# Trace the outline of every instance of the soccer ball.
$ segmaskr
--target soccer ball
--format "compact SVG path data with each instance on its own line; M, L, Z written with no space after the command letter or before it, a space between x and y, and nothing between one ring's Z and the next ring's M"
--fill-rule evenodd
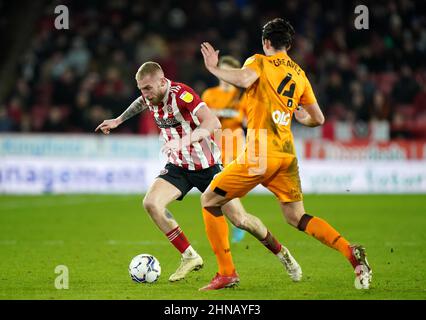
M152 283L158 280L160 276L161 272L161 267L159 261L153 256L149 254L141 254L134 257L130 263L129 268L129 273L132 280L139 283Z

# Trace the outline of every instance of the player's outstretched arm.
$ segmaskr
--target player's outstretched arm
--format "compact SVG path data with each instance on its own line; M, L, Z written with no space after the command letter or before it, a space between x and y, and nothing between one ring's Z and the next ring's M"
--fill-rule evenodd
M131 103L129 107L118 117L114 119L104 120L95 130L95 132L99 130L99 129L105 134L109 134L112 129L114 129L120 125L120 124L143 111L146 107L142 102L140 97L139 97Z
M313 127L319 126L324 124L325 119L323 114L317 102L313 103L315 104L305 105L302 107L298 107L294 112L295 117L298 122L306 126Z
M209 42L203 42L201 45L201 52L203 56L206 68L214 75L219 78L229 83L239 87L246 88L250 87L259 77L255 71L248 68L236 69L223 69L218 66L219 55L219 51L214 49Z

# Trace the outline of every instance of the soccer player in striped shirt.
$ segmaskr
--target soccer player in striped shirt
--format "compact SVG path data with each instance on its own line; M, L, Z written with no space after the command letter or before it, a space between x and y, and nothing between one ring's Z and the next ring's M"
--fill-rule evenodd
M103 121L96 129L106 134L130 118L148 108L160 130L164 143L163 150L168 156L168 162L150 187L143 201L143 206L158 227L182 255L180 267L168 279L173 282L181 280L191 271L200 269L203 265L203 259L193 248L171 213L166 206L175 200L181 200L194 186L203 192L214 175L220 171L220 150L211 137L213 130L220 128L220 122L194 92L191 88L181 83L174 82L166 78L160 65L154 62L145 62L136 73L136 81L141 94L119 117ZM222 215L221 219L207 221L206 225L217 232L223 232L225 238L228 234L227 224ZM232 257L227 242L219 242L223 247L221 251L227 251L226 262L233 269Z

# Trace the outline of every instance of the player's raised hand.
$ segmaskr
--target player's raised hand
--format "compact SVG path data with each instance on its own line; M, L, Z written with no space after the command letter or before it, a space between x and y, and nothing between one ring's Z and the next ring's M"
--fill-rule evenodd
M112 129L116 128L119 124L117 119L110 119L108 120L104 120L95 130L95 132L99 130L99 129L105 134L109 134L111 129Z
M302 122L310 115L302 108L304 107L298 106L294 111L294 115L297 121Z
M207 69L210 69L216 67L218 63L219 59L219 50L215 50L211 44L207 42L203 42L201 45L201 52L203 56L205 65Z

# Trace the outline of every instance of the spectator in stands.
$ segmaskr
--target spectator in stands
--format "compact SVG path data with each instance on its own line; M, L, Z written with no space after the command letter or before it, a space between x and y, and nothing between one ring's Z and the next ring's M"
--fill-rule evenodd
M419 86L414 77L414 75L409 65L405 64L401 66L400 78L395 84L392 93L392 97L396 104L410 104L414 102L414 98L419 91Z
M193 86L200 94L206 87L214 85L215 79L205 71L198 49L201 41L207 39L221 49L221 54L232 54L242 60L255 50L261 52L260 45L252 35L272 16L286 16L295 26L300 36L293 49L296 62L313 76L310 80L314 88L321 93L320 97L327 121L368 122L377 119L389 119L391 114L395 114L399 124L410 132L410 106L417 111L426 109L425 91L419 76L426 69L426 23L413 0L395 0L388 4L372 3L369 8L374 27L369 30L355 30L353 24L353 8L358 2L354 0L325 11L326 1L299 2L290 1L277 8L272 2L259 0L228 2L224 1L172 2L159 3L154 0L146 0L146 5L128 0L115 1L107 0L98 8L89 1L67 2L71 12L70 31L59 32L53 28L51 13L48 9L42 14L22 57L15 81L3 104L1 111L2 130L22 131L26 130L88 132L97 120L129 103L134 94L134 79L129 76L143 60L156 60L164 66L166 75L171 78L179 78ZM140 117L125 127L126 132L149 134L156 133L156 128L148 117ZM67 120L66 126L56 127L58 119ZM157 8L152 14L145 9L151 5Z
M5 106L4 105L0 105L0 132L7 132L12 131L13 127L13 125L12 121L8 116L7 110Z

